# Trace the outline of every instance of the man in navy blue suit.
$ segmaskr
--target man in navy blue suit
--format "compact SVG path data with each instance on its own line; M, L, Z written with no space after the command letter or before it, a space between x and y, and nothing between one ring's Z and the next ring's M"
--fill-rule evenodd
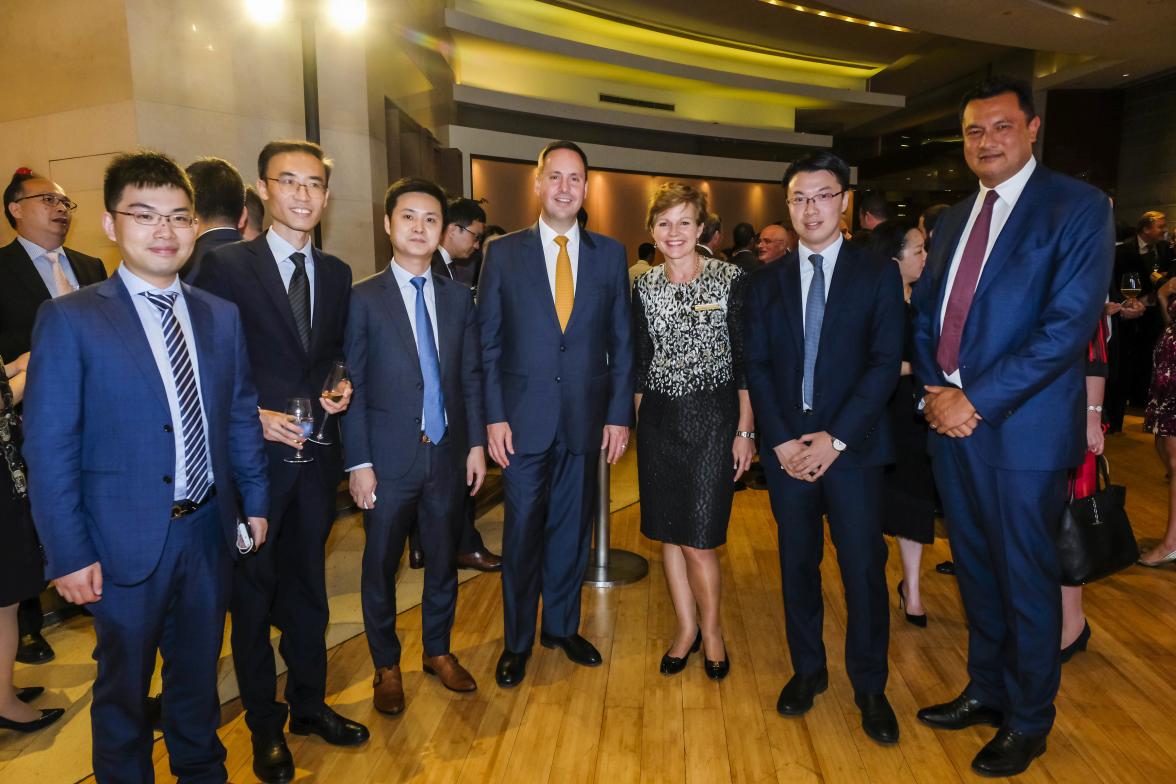
M408 177L391 185L385 197L385 224L394 252L389 268L355 286L352 296L345 343L355 395L343 422L350 490L358 507L364 510L365 541L361 589L364 624L375 669L373 702L377 710L393 716L403 712L405 704L400 667L401 644L396 631L396 575L410 527L417 524L426 562L422 603L423 670L454 692L474 691L477 684L449 649L457 597L457 544L464 521L459 513L463 498L477 494L486 473L480 348L472 290L430 267L446 220L445 193L434 182Z
M226 753L216 734L219 717L217 678L233 552L251 550L266 541L268 494L266 464L242 326L235 306L181 283L177 275L195 242L191 184L174 161L156 152L116 156L105 173L103 229L122 252L122 265L110 280L43 304L35 327L25 407L31 502L48 563L46 571L65 600L86 605L94 617L98 671L92 693L93 768L99 783L153 781L152 740L144 703L157 652L162 652L166 710L162 724L172 772L183 782L224 782ZM249 522L238 525L239 507Z
M1085 351L1102 310L1113 265L1114 237L1109 200L1098 190L1037 165L1031 150L1040 127L1028 85L1006 77L992 77L968 91L960 105L965 159L980 181L980 191L946 211L937 225L937 240L915 294L915 374L928 383L924 412L933 431L928 445L950 529L952 551L969 627L968 685L954 701L919 710L920 721L945 730L987 723L1000 729L972 762L973 769L984 775L1009 776L1025 770L1045 749L1060 678L1060 568L1053 539L1066 499L1066 470L1080 463L1086 446Z
M626 449L632 420L634 383L627 264L624 248L613 239L581 229L576 219L587 192L587 155L571 141L549 143L539 155L535 184L542 210L536 225L496 239L487 251L480 282L478 309L482 342L488 450L503 468L505 518L503 547L504 651L497 664L496 681L505 688L520 684L533 645L539 599L543 599L542 645L561 649L575 663L595 667L603 661L598 651L578 633L580 618L580 586L588 563L591 509L601 449L614 464Z
M783 177L791 218L799 237L798 248L752 276L745 304L748 387L761 435L761 455L778 532L787 637L795 674L781 691L776 708L784 716L799 716L811 709L815 695L829 688L822 632L823 610L819 570L824 544L823 515L827 515L846 597L846 666L867 735L879 743L896 743L900 732L886 695L889 616L884 570L886 555L880 516L883 468L895 455L885 406L899 378L904 322L902 287L897 265L843 241L839 221L848 204L849 166L832 152L818 152L794 162Z

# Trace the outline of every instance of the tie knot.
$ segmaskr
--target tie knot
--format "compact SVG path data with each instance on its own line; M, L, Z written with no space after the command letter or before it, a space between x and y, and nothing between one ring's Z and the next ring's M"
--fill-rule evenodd
M418 292L421 292L427 281L427 278L423 276L419 276L411 278L411 282Z
M814 253L809 256L808 259L816 270L818 268L823 264L823 257L819 254Z
M58 264L60 260L59 253L56 251L47 251L44 255L47 260L52 264Z
M288 257L295 266L296 270L303 270L305 263L305 254L296 251Z
M555 243L560 246L561 250L566 248L569 238L563 235L559 235L554 238Z
M143 295L159 310L161 314L173 308L178 296L178 292L170 291L162 292L143 292Z

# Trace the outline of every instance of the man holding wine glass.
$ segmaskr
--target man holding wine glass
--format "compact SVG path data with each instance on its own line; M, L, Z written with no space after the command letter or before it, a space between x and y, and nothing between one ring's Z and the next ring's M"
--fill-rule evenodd
M330 384L327 391L340 393L336 401L319 394L343 356L343 338L351 287L351 270L343 261L312 246L312 234L326 209L331 165L320 146L306 141L274 141L259 153L257 190L272 217L271 229L253 240L222 246L205 255L194 284L235 303L240 310L259 397L259 415L269 457L271 545L239 563L234 574L231 639L234 662L253 747L253 771L264 782L285 782L294 776L294 764L282 731L289 713L292 734L316 734L333 745L350 746L367 741L367 728L336 713L325 704L326 657L325 636L329 615L325 576L325 545L335 517L335 489L342 475L337 416L347 409L351 389L345 381ZM280 651L289 668L284 703L275 700L277 681L275 658L270 642L271 624L281 630ZM315 442L312 438L314 422L329 417Z

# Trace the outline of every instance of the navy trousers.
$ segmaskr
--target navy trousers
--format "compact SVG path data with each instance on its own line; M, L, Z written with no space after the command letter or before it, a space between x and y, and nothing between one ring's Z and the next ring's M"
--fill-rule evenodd
M92 707L93 762L96 780L101 784L136 784L155 781L152 759L152 731L145 713L145 702L158 650L163 656L163 731L172 773L182 782L226 782L225 749L216 735L220 712L216 678L230 582L231 561L220 526L219 508L215 502L184 518L151 523L168 526L168 534L158 567L146 581L128 587L105 582L102 599L87 606L93 616L97 640L94 656L98 665Z
M855 691L864 694L883 694L888 676L889 607L885 571L887 552L881 525L883 467L849 468L835 466L813 484L788 477L774 458L765 462L771 504L777 524L787 638L795 674L810 675L826 666L826 653L822 637L824 611L820 571L824 545L823 515L828 515L830 534L836 550L846 602L846 631L845 660L847 673Z
M425 560L422 602L422 633L425 656L439 656L450 652L450 635L454 620L457 595L456 554L457 527L460 523L456 512L465 483L464 460L458 460L448 436L438 444L422 446L417 460L406 475L393 479L377 476L375 508L364 511L365 544L362 562L361 603L370 652L376 669L400 664L401 646L396 630L396 576L410 528L416 523Z
M558 438L547 451L536 454L517 454L510 457L510 465L503 470L504 497L503 566L502 577L505 649L518 653L529 652L534 644L539 599L543 601L542 629L549 635L560 637L577 634L580 621L580 592L590 549L591 513L600 453L572 454Z
M969 627L968 670L970 681L964 692L987 705L1004 710L1008 729L1033 734L1046 733L1052 727L1060 678L1059 650L1061 631L1060 568L1054 539L1066 499L1066 471L1004 470L984 463L971 440L936 437L931 451L933 468L950 528L950 541L959 587Z

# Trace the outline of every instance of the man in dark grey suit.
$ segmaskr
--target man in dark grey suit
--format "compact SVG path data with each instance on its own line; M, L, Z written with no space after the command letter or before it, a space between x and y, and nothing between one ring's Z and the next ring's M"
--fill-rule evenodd
M385 199L385 226L392 243L393 259L386 270L354 286L344 344L353 383L353 402L342 423L351 494L364 513L365 544L360 585L364 622L375 670L373 704L378 711L394 716L406 707L400 670L401 645L396 630L395 577L410 527L417 521L426 561L422 603L423 671L438 678L447 689L464 692L476 690L476 682L449 651L457 594L455 554L462 494L475 495L486 474L480 345L471 289L430 271L431 258L445 223L444 193L435 183L419 178L405 178L391 185Z
M245 185L239 172L229 161L214 157L204 157L190 164L186 170L195 191L195 210L198 221L198 234L192 255L180 271L181 279L190 283L197 277L201 260L206 253L213 249L242 239L242 232L248 214L245 209Z
M476 275L472 262L480 247L485 229L486 219L485 211L477 201L467 198L457 198L449 201L446 208L447 222L436 250L432 257L432 268L435 273L473 287Z

